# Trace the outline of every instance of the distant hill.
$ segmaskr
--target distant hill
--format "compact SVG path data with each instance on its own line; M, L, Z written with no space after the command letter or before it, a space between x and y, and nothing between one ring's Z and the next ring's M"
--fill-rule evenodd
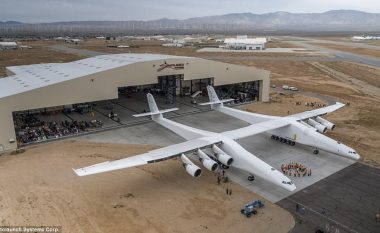
M120 33L124 34L157 33L163 34L164 33L225 33L271 31L289 31L298 32L333 31L337 32L344 31L356 31L360 32L375 31L380 31L380 14L349 10L334 10L321 13L300 13L276 12L263 14L241 13L192 18L181 20L169 19L165 18L151 21L82 21L27 24L12 21L6 22L0 22L0 35L4 35L23 34L27 35L48 34L52 35L71 34L111 34Z
M4 22L0 21L0 25L12 25L23 24L21 22L15 21L8 21Z

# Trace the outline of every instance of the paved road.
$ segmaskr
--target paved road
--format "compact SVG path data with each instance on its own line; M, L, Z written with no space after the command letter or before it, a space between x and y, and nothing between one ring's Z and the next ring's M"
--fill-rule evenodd
M325 232L340 233L380 233L380 222L375 222L375 213L380 213L380 169L373 168L360 163L356 163L330 176L295 194L288 197L277 203L278 204L292 213L295 218L297 223L292 233L314 232L319 227L325 230ZM305 212L302 211L296 212L296 203L299 203L300 209L305 207Z
M332 49L324 48L320 46L309 44L313 42L314 41L309 40L302 40L302 38L292 37L286 37L290 43L312 50L320 51L329 53L335 55L336 59L341 60L353 62L360 63L373 66L380 67L380 59L373 57L346 52L341 51Z
M314 43L320 43L333 44L345 46L353 47L370 49L375 50L380 50L380 46L378 45L372 45L364 42L360 42L342 41L338 41L325 39L321 39L309 38L302 37L302 39L307 40Z
M294 56L284 56L280 55L278 56L262 56L258 55L242 56L234 55L233 57L229 56L226 56L222 54L218 54L218 56L213 56L201 54L200 53L199 57L212 60L229 61L257 61L255 60L262 61L295 61L295 62L299 61L320 62L325 62L340 61L341 59L334 57L330 56L298 56L300 55Z

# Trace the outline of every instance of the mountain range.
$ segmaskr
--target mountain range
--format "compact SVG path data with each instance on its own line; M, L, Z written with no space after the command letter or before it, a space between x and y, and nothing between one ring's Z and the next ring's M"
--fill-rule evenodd
M211 16L191 18L182 20L170 19L165 18L156 20L146 21L79 21L61 22L32 24L13 21L0 22L0 35L40 35L47 34L51 35L60 34L113 34L117 33L128 34L151 33L215 33L262 32L275 31L310 32L333 31L337 32L348 31L368 32L371 31L380 31L380 14L349 10L333 10L322 13L300 13L276 12L263 14L245 13L239 13Z

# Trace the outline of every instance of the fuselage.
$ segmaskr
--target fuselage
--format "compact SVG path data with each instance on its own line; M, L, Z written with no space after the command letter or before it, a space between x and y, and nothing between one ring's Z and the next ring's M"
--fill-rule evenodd
M360 159L360 157L355 150L341 143L318 132L314 128L306 126L293 119L289 118L283 120L288 120L292 123L287 126L274 130L269 131L268 134L275 135L280 137L289 139L297 143L309 146L345 157L356 160Z
M293 182L287 177L280 172L249 152L245 149L239 144L232 139L220 133L216 133L208 131L198 129L175 122L162 117L157 117L153 119L153 120L177 134L187 140L191 140L193 139L200 138L204 140L209 140L211 145L215 141L215 137L216 138L223 143L219 146L225 153L231 156L234 160L231 166L238 168L245 171L250 174L253 174L290 191L293 191L296 187Z
M228 107L224 107L222 104L217 106L212 106L212 108L218 111L223 113L234 117L247 122L247 123L254 124L271 120L276 120L280 119L289 123L289 125L273 130L265 132L270 135L274 135L294 141L294 142L309 146L342 156L348 158L356 160L360 159L359 154L353 149L316 131L316 129L310 126L306 126L297 119L291 116L287 117L270 116L254 113L244 111Z

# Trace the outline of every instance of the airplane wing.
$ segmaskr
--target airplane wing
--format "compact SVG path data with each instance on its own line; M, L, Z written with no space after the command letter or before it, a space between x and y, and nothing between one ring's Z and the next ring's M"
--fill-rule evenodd
M234 130L223 132L222 134L232 139L238 139L262 133L267 131L272 130L279 128L284 127L290 124L289 122L283 119L277 119L273 120L270 120L263 122L258 123L245 127Z
M335 111L346 105L337 101L334 105L329 105L329 106L317 109L304 112L288 116L291 117L293 117L297 119L298 120L302 120L313 117L318 116L324 115Z
M77 169L73 169L75 173L79 176L84 176L126 168L149 164L162 161L173 158L179 156L183 153L187 153L210 146L211 145L221 143L218 137L206 137L204 138L200 138L173 145L150 151L146 153L118 160L112 161L108 161L97 164L90 166Z

